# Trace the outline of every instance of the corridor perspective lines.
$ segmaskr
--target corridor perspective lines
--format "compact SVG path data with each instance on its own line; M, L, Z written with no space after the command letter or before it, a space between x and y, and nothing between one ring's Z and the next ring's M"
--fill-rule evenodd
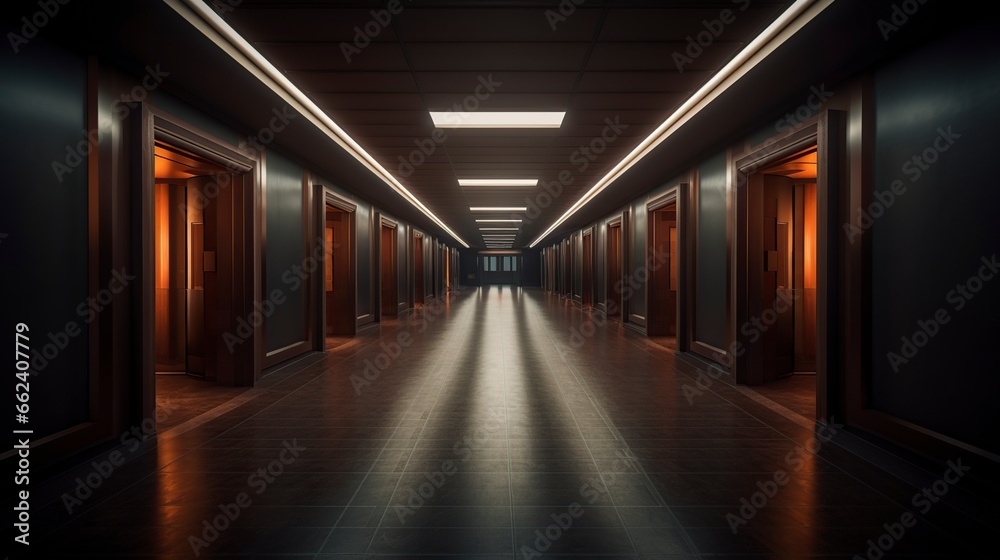
M80 557L392 559L415 558L580 558L629 559L866 557L867 549L909 510L915 489L839 446L836 423L813 430L773 412L721 380L708 387L696 385L697 371L641 335L538 289L491 286L461 291L358 334L358 343L310 355L266 377L246 402L204 423L161 434L155 446L123 467L70 515L59 501L38 515L59 528L38 541L48 554ZM932 558L978 557L965 535L977 528L938 505L891 543L895 557Z

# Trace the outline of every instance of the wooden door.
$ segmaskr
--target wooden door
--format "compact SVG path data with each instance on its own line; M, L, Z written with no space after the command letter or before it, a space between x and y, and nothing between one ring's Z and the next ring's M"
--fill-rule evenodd
M676 262L676 210L673 204L666 208L655 211L652 218L652 254L645 264L650 268L648 312L647 317L647 333L652 336L676 336L677 294Z
M593 264L592 241L593 235L584 235L582 241L583 256L582 259L582 307L593 307Z
M612 225L608 229L606 258L607 266L607 279L606 290L607 312L608 316L620 316L622 303L622 287L620 283L622 279L621 252L620 244L621 234L621 225Z
M762 334L761 347L763 355L763 375L765 381L791 374L793 370L794 348L794 307L792 267L793 233L793 180L781 176L763 175L763 218L762 222L763 264L761 275L761 323L768 328Z

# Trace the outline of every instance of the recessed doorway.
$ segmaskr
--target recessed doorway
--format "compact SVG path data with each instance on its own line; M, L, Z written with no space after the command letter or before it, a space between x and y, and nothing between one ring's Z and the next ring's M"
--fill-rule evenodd
M841 186L847 182L847 117L843 111L827 110L799 129L763 143L761 147L734 158L734 272L733 279L734 315L731 325L734 343L742 350L735 354L734 375L736 383L746 385L790 412L826 423L842 411L843 397L837 365L841 327L838 300L839 270L837 265L842 233L839 215Z
M651 250L646 263L649 273L648 288L647 335L671 349L676 349L679 280L678 271L678 220L676 199L660 203L649 208L649 246Z
M204 378L206 374L206 352L213 350L206 347L206 308L216 309L218 292L215 261L218 225L217 205L206 195L222 184L229 185L234 179L224 168L203 160L174 147L158 142L154 147L154 216L155 340L155 371L157 375L185 374Z
M397 232L397 224L382 217L379 222L380 226L379 261L380 277L380 312L381 316L398 317L398 273Z
M759 249L755 258L750 258L748 274L760 276L752 281L760 307L759 327L754 327L759 334L759 370L747 381L757 387L758 392L792 410L810 418L815 416L816 377L817 229L817 149L815 145L762 167L747 177L748 196L751 203L749 219L750 242Z
M424 254L424 238L422 234L416 233L413 237L414 287L413 300L415 306L422 306L425 301L425 277Z
M581 305L584 309L593 307L593 279L594 273L593 260L593 230L591 229L583 233L582 240L582 283Z
M252 386L259 374L258 350L260 341L254 331L241 331L238 323L259 293L255 284L242 281L260 272L252 256L258 252L254 232L259 222L259 207L254 204L256 162L234 148L224 145L149 107L139 137L146 147L140 170L140 214L136 222L138 258L141 262L141 301L136 319L139 326L140 350L139 402L135 410L144 418L155 418L160 429L185 422L243 391L239 386Z
M608 317L621 317L623 300L622 296L623 286L621 238L621 221L616 222L608 225L606 245L606 263L607 271L606 292L605 296L607 313Z
M324 281L323 287L325 348L329 349L343 344L345 339L355 335L357 322L355 309L356 301L355 291L354 228L354 216L353 207L342 206L332 195L328 195L324 203L323 238L325 246Z

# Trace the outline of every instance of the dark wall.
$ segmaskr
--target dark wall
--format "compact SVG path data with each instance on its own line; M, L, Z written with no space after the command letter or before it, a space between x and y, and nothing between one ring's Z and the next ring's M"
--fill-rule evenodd
M521 274L521 286L541 286L541 250L525 250L522 255Z
M698 167L697 192L697 226L695 250L695 304L694 311L696 317L694 339L722 349L727 346L727 311L726 307L728 263L726 247L727 227L726 195L727 189L727 154L723 152L706 160Z
M94 317L87 309L88 285L88 174L86 156L90 149L86 132L87 63L84 57L63 51L36 38L14 55L8 47L0 57L0 119L4 130L0 143L7 173L0 193L0 262L3 270L4 328L12 339L16 323L26 323L33 357L30 384L32 409L46 412L29 416L35 440L88 420L88 399L79 397L88 394L88 352L87 329Z
M474 249L462 249L459 257L460 265L460 274L459 281L460 285L473 286L479 286L480 284L478 265L478 252Z
M996 132L1000 122L1000 47L988 30L957 35L878 68L874 76L876 132L873 189L881 200L866 213L873 219L861 221L856 209L852 217L855 226L872 228L871 285L871 377L872 405L879 410L995 452L1000 451L1000 379L998 375L1000 328L1000 273L984 263L994 263L1000 248L1000 193L991 163L996 161ZM894 180L898 193L890 195Z
M264 294L270 294L274 289L282 290L287 301L277 306L266 322L265 337L265 350L272 351L305 340L305 291L301 282L296 283L296 267L302 267L305 256L303 252L303 168L275 151L269 151L267 156L265 184L266 192L266 220L265 275Z

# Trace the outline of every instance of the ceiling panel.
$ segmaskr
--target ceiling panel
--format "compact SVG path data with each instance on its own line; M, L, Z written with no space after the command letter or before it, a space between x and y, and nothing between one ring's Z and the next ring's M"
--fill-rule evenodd
M541 187L515 189L458 187L457 178L536 178L549 183L568 173L571 181L540 215L523 221L516 245L525 246L559 217L761 30L791 1L759 1L740 11L743 1L622 0L578 6L564 19L550 17L559 7L557 0L403 3L403 10L384 27L372 24L371 10L385 5L377 2L359 4L335 0L289 3L247 0L237 9L221 14L446 224L468 242L481 245L483 240L470 205L524 205L546 191ZM434 130L428 110L567 110L562 128L540 130ZM674 54L686 50L688 38L706 30L706 23L719 18L723 9L732 10L732 22L716 28L710 44L679 71ZM345 54L344 43L352 45L365 26L379 31ZM627 125L612 133L608 121Z
M409 43L406 48L414 70L420 72L436 71L469 72L487 68L493 71L579 71L583 66L590 46L590 42L563 43L526 42L522 43L489 43L469 42L451 43Z

